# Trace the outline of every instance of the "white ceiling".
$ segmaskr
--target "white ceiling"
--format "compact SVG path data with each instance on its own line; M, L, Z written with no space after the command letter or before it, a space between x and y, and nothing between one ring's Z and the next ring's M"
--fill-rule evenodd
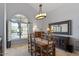
M42 5L43 11L48 12L60 7L61 5L62 7L63 3L42 3L43 7ZM30 5L37 11L39 11L39 4L41 3L30 3L32 4L28 4Z
M29 19L33 19L31 20L35 19L35 16L39 10L39 4L41 3L7 3L6 5L7 9L6 7L7 14L6 12L7 16L7 19L12 19L13 16L17 14L21 14L25 16ZM43 11L47 13L48 13L64 5L62 4L64 3L42 3L43 7Z
M41 3L8 3L6 4L7 8L6 7L7 12L6 15L7 13L7 18L10 18L11 19L13 15L20 14L26 15L29 19L30 17L34 18L36 14L39 10L39 4ZM53 10L58 8L64 4L62 3L42 3L43 7L43 11L46 12L50 13L48 12L52 11L53 11Z

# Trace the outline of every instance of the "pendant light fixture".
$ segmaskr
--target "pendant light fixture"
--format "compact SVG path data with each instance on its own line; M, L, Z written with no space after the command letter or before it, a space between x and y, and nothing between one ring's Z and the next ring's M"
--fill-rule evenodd
M35 16L36 20L44 20L42 19L46 18L46 13L42 12L42 4L40 4L39 7L39 13Z

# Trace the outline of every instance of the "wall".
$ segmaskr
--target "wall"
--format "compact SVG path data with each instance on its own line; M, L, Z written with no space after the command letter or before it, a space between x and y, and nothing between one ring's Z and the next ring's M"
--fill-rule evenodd
M52 23L62 21L68 20L72 20L72 33L71 38L72 36L73 40L76 40L72 43L76 46L77 45L73 43L77 40L79 41L79 4L75 3L77 4L73 3L75 4L68 3L70 4L66 3L68 4L65 4L62 6L54 10L50 11L48 15L49 15L49 19L47 21L48 23ZM78 44L78 48L79 50L79 46Z
M29 22L33 23L34 21L34 15L36 11L28 4L26 3L7 3L6 6L6 17L7 15L6 20L11 20L15 15L19 14L23 15L27 18ZM32 32L32 30L30 30L32 28L28 29L31 31L29 32ZM27 21L27 20L26 19L26 21Z
M0 37L1 35L3 39L4 37L4 4L0 3Z
M28 21L32 22L31 20L33 20L33 12L35 12L32 8L32 7L25 3L6 3L6 19L7 23L9 19L10 21L15 15L19 14L23 15L29 20ZM26 41L28 40L22 40L24 39L20 40L16 39L17 40L13 40L9 37L8 41L9 40L11 40L11 41L12 46L14 44L15 46L15 43L20 44L18 43L22 44L20 43L24 44L22 43L28 43ZM8 32L7 32L8 34L10 33ZM28 20L24 20L25 21L26 21ZM10 27L6 27L8 28ZM9 24L9 26L10 26L10 25ZM9 30L10 30L11 29L9 29ZM30 29L30 31L31 31L31 30ZM7 38L8 38L8 37L7 36Z
M62 7L56 8L56 9L49 12L47 12L47 16L46 19L45 19L41 21L34 20L36 19L34 18L37 13L37 11L32 7L28 4L23 4L17 3L19 4L14 3L16 4L7 4L7 20L9 20L16 14L22 14L26 16L30 22L32 22L35 26L36 24L38 29L36 30L39 31L37 30L42 31L47 31L47 27L49 23L57 22L62 21L68 20L72 20L72 35L71 35L74 39L75 40L79 40L79 4L75 3L77 4L73 3L75 4L68 3L70 4L66 3L61 6Z
M8 20L12 19L14 15L19 14L23 15L27 17L27 19L30 19L27 21L33 21L35 12L36 12L29 4L25 3L7 3L6 5L6 9L7 13L6 11L7 20Z
M4 43L3 44L4 40L4 4L2 3L0 3L0 36L2 40L2 49L3 51L4 49L4 45L3 47ZM1 52L3 53L4 51Z
M13 16L17 14L21 14L27 17L28 21L30 21L32 24L37 26L38 28L38 30L35 30L38 31L39 30L40 31L44 31L44 24L47 22L43 20L41 21L39 21L35 19L35 15L36 15L38 11L31 6L30 4L24 3L8 3L6 4L6 8L7 14L6 12L7 16L6 14L7 18L6 16L7 20L13 19L12 18ZM46 20L46 19L45 18L45 20Z

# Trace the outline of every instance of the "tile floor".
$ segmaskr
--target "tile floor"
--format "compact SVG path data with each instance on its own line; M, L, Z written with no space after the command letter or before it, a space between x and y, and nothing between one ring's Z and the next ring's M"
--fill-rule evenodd
M6 50L6 56L30 56L30 54L28 52L27 46L23 45L25 46L17 46L10 48Z
M14 46L6 50L6 56L30 56L30 54L28 52L28 48L27 43L26 45L22 45L18 46L19 45L15 46ZM62 50L61 49L57 49L56 47L56 56L79 56L79 52L70 53Z

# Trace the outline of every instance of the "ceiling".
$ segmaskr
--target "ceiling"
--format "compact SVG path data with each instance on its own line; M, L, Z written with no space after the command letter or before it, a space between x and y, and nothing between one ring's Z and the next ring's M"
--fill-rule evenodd
M7 13L7 18L10 19L14 16L14 15L19 14L25 15L28 19L34 19L35 16L39 10L39 4L41 3L8 3L6 4L7 8L6 7L7 12L6 15ZM63 6L64 3L42 3L43 7L43 11L47 13L48 13L62 6ZM28 11L29 11L29 12L28 13Z
M48 12L60 7L61 5L62 7L63 3L42 3L43 7L42 5L43 11ZM28 5L32 6L36 11L39 11L39 4L41 3L32 3Z

